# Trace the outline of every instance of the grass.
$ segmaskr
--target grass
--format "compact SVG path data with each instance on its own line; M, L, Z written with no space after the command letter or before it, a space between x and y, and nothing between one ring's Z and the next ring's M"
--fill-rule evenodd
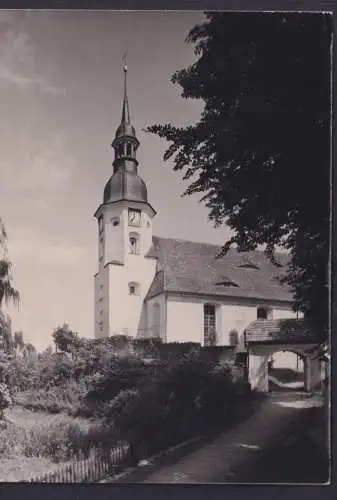
M16 394L14 398L16 404L25 408L32 410L36 410L45 411L51 413L56 413L65 412L71 415L76 415L81 405L82 398L86 392L86 388L85 385L74 381L70 381L60 386L54 386L49 389L30 389Z
M48 415L47 413L35 412L19 407L14 407L6 412L6 416L12 421L6 423L6 427L0 430L0 481L12 481L25 480L51 472L60 466L58 464L88 457L94 449L103 446L107 438L109 430L102 427L99 422L79 417L75 418L65 414Z

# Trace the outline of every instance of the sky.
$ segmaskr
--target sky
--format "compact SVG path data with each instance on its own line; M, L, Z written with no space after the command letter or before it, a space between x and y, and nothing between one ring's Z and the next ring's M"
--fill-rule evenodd
M214 229L207 216L207 210L197 197L185 198L180 197L187 186L180 173L172 171L172 163L162 161L168 143L156 136L143 132L144 128L155 123L191 124L198 120L203 105L199 101L182 99L180 88L169 81L173 73L192 64L196 58L191 45L185 43L185 37L193 26L204 19L201 11L175 12L13 11L0 11L0 215L7 229L9 255L13 263L13 278L21 296L19 309L9 306L14 331L23 331L25 341L33 343L40 351L52 344L52 331L64 322L84 337L94 337L94 275L97 270L97 222L93 215L102 200L104 186L112 172L113 153L110 145L120 120L123 91L122 55L127 51L128 73L128 90L131 116L140 144L137 154L140 174L147 184L149 201L158 212L152 227L156 235L222 244L230 234L226 228Z

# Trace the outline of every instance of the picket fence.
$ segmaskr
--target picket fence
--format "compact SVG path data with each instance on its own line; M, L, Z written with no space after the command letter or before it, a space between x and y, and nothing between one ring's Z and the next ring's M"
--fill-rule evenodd
M127 443L123 443L115 447L104 453L96 453L87 459L78 461L61 467L55 471L46 474L42 476L31 479L30 482L39 483L74 483L97 482L101 480L105 477L110 474L116 473L122 465L128 454L129 446Z

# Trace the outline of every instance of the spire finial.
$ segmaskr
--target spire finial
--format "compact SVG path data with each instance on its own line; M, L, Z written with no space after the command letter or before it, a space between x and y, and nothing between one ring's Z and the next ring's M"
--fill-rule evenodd
M123 63L124 79L124 98L123 102L122 119L122 123L125 123L130 124L130 116L128 100L127 93L127 69L128 71L127 64L127 53L125 53L122 59Z

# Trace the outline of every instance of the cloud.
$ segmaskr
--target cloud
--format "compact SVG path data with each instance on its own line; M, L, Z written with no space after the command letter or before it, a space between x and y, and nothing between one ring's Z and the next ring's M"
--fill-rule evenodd
M38 143L34 144L25 141L20 145L19 150L25 152L22 156L20 155L11 161L7 160L0 163L0 169L3 185L8 190L16 190L23 191L26 195L30 192L44 192L48 191L48 196L54 196L69 189L71 185L73 160L72 155L68 152L61 133L51 137L47 137L46 142L50 143L48 147Z
M53 85L46 77L36 70L36 60L34 47L30 42L27 34L23 33L16 33L12 30L8 30L0 42L0 81L13 85L22 90L35 87L39 88L41 91L57 95L65 95L65 89Z

